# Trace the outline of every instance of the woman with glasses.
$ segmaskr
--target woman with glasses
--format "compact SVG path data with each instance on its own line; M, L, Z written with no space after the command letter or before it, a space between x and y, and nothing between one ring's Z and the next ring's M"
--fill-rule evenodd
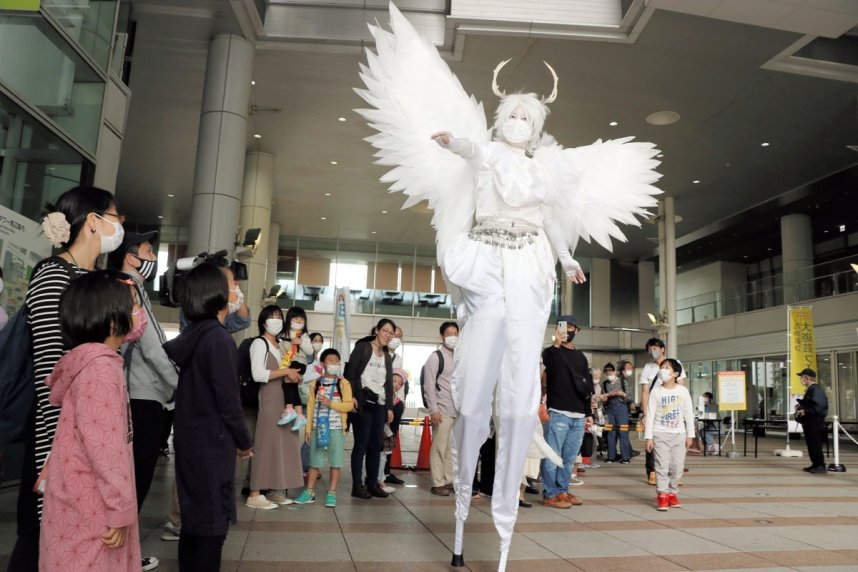
M384 318L380 320L370 334L356 343L346 366L344 377L350 382L354 397L356 411L350 415L354 434L354 445L351 457L351 466L353 483L352 496L363 499L375 497L383 498L389 495L378 486L377 477L379 472L380 454L383 448L383 429L385 424L393 421L393 352L389 351L388 345L394 336L396 326L392 320ZM364 459L366 464L366 484L360 482Z
M60 253L37 264L32 274L25 301L32 343L35 386L35 395L24 434L25 450L19 493L17 515L18 538L9 562L9 570L35 571L38 567L39 541L43 496L33 492L33 485L44 465L53 443L61 408L52 406L49 401L50 389L43 383L65 352L59 312L61 297L73 279L95 269L97 258L118 248L124 237L123 216L119 214L114 196L108 191L93 187L80 186L63 193L53 205L47 204L47 213L42 222L43 233Z

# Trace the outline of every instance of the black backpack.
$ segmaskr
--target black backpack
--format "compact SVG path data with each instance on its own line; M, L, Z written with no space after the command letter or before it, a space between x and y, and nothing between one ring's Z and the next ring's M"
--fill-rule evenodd
M434 382L436 391L440 391L440 387L438 381L444 369L444 358L442 353L439 349L432 353L438 356L438 368ZM426 378L425 371L426 366L425 363L421 371L421 395L423 406L423 408L427 408L427 403L425 389Z
M258 385L252 376L250 353L250 347L255 340L264 339L262 335L255 337L246 339L242 341L237 350L238 356L238 362L237 364L241 402L244 407L255 408L259 407L258 395L259 389Z
M0 373L0 447L10 443L22 440L35 395L35 378L31 332L28 322L28 309L25 303L0 332ZM68 273L71 282L77 277L71 265L62 258L54 256L42 260L33 270L31 277L47 262L56 262Z

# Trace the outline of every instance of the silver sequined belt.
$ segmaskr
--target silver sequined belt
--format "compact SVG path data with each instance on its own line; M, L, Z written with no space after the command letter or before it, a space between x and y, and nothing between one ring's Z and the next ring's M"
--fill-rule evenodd
M518 223L511 221L500 221L491 220L478 223L475 227L470 230L468 235L471 240L507 249L518 250L535 243L540 234L541 229L535 226Z

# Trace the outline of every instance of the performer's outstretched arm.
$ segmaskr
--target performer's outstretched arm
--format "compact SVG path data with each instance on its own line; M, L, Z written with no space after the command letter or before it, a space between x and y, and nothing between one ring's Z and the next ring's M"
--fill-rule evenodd
M476 152L476 147L473 142L466 138L455 138L449 131L441 131L433 134L431 138L442 147L466 159L472 158Z
M568 246L558 222L553 217L549 216L545 218L543 223L545 232L548 239L557 254L563 270L566 275L573 283L580 284L585 282L586 278L580 265L572 256L568 249Z

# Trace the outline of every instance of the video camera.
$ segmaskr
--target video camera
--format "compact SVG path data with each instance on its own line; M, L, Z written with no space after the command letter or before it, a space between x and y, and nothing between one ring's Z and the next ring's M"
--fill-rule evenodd
M210 263L220 267L230 267L236 280L247 280L247 265L233 260L232 264L227 257L227 250L222 250L213 253L203 252L195 257L187 257L176 260L160 278L159 291L160 302L164 306L174 308L179 307L179 294L183 276L192 269L203 263Z

